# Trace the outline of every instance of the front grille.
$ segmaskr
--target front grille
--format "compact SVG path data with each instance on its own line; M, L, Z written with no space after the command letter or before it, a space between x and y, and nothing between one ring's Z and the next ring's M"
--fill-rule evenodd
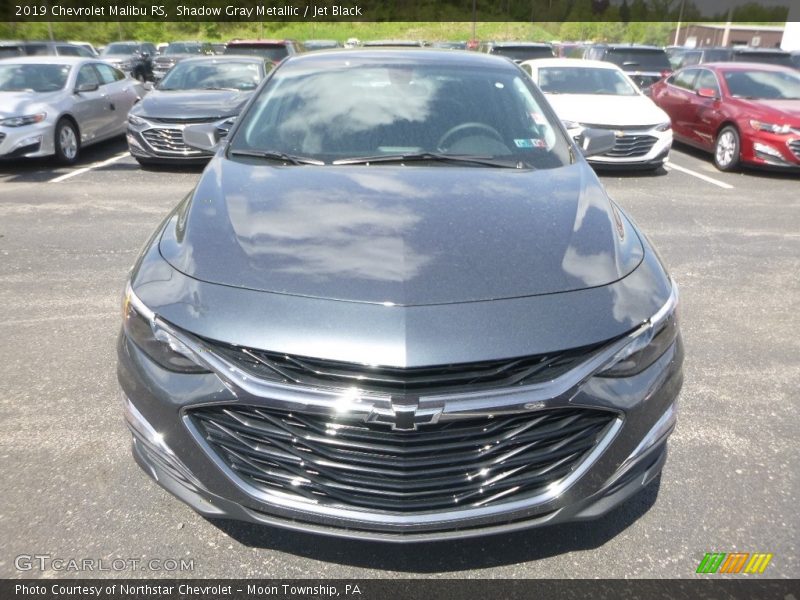
M571 473L602 438L615 417L614 412L569 408L505 415L475 417L423 426L419 431L392 431L383 426L345 415L313 415L253 406L221 405L191 410L191 419L214 453L243 481L262 491L319 504L382 512L409 513L484 506L539 495Z
M788 146L796 158L800 159L800 139L796 139L788 142ZM2 138L0 138L0 141L2 141Z
M612 150L602 155L608 157L616 157L623 158L644 156L649 152L657 141L656 137L649 135L643 135L628 134L617 137Z
M159 118L146 116L146 120L157 123L182 124L212 123L221 119L221 117L216 116L208 117L204 116L200 117L177 117Z
M385 394L410 393L423 394L479 390L531 384L551 380L572 369L590 357L600 346L596 345L558 352L507 359L424 367L405 368L378 366L318 359L226 345L215 341L206 340L212 351L229 360L255 377L299 385L340 389L356 387L362 390Z
M183 156L202 155L201 151L191 148L184 143L182 130L177 128L155 128L144 130L141 134L155 151L163 153Z

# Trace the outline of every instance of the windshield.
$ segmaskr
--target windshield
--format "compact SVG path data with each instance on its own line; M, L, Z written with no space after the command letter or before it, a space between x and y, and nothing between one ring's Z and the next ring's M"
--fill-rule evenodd
M541 58L550 58L554 57L554 53L550 47L542 46L532 46L528 47L522 46L505 47L501 46L495 46L491 53L497 55L504 56L516 61L522 61Z
M735 97L758 99L787 99L796 100L800 99L800 76L790 72L754 70L726 70L723 75L731 95Z
M203 54L203 45L199 43L172 43L165 49L164 55L189 54Z
M633 96L638 95L638 91L626 78L622 73L613 69L585 67L546 67L538 69L538 84L541 90L546 93L567 94L591 94Z
M129 55L135 53L138 49L138 45L131 43L112 43L105 48L102 55Z
M231 151L283 153L329 163L359 157L382 157L429 154L497 158L509 163L538 168L558 167L570 163L569 144L553 121L545 101L528 77L515 69L434 65L348 63L343 67L320 67L314 70L283 68L276 73L243 117L231 144Z
M672 69L666 54L663 50L635 49L626 49L610 48L605 59L627 70L649 70L658 71Z
M283 45L277 45L273 46L261 45L229 44L225 51L225 54L249 55L262 57L270 60L274 62L279 62L288 55L288 49Z
M179 62L164 78L157 88L161 90L220 89L252 90L256 88L263 77L258 65L252 62L231 62L217 63L195 62Z
M36 92L50 92L60 90L65 86L70 69L69 65L47 64L0 64L0 92L17 92L21 91Z

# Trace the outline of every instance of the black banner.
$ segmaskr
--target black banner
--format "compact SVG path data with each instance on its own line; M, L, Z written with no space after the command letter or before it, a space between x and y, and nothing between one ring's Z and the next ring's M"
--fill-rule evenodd
M691 21L785 22L796 0L763 0L744 3L740 0L416 0L46 0L4 0L0 4L0 22L39 22L84 21L107 22L131 21L257 22L416 21L547 22L630 21L635 22Z
M342 598L358 600L447 600L464 598L475 599L527 600L531 599L608 600L694 600L702 598L718 600L796 600L800 595L800 583L796 580L743 579L646 580L454 580L450 579L332 580L31 580L0 580L0 597L4 600L85 600L90 598L102 600L299 600Z

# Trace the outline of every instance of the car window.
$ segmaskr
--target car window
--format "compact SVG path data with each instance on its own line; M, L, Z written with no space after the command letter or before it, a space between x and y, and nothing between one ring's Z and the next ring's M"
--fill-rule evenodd
M79 87L85 85L100 85L100 81L98 77L97 72L92 65L85 65L80 68L77 76L76 85Z
M788 70L782 71L770 71L754 69L736 70L725 71L723 75L731 96L752 99L800 100L800 76Z
M720 91L717 79L714 73L707 69L701 69L694 84L694 89L697 90L705 88L714 90L714 91L719 98L720 94Z
M670 78L672 84L683 89L692 90L695 77L696 77L699 69L686 69L681 71Z
M701 52L696 51L694 52L685 52L681 57L679 63L680 67L695 65L701 62Z
M40 56L49 55L49 50L46 44L28 44L25 46L26 54L30 56Z
M240 90L254 90L263 78L259 65L253 62L221 62L217 63L205 62L183 61L172 68L159 85L158 89L163 91L200 89L213 90L229 89Z
M103 85L116 82L125 76L109 65L104 63L95 63L94 66L98 72Z
M81 56L81 55L76 47L65 45L57 45L57 51L58 55L65 56Z
M604 59L628 70L650 70L657 71L672 69L666 54L663 50L646 48L609 48Z
M65 86L70 69L70 65L44 64L15 64L10 61L2 61L0 65L0 92L24 92L28 91L41 92L50 92L62 89Z
M538 71L538 82L540 89L546 93L565 94L590 94L636 96L639 92L624 75L615 69L588 67L540 67Z

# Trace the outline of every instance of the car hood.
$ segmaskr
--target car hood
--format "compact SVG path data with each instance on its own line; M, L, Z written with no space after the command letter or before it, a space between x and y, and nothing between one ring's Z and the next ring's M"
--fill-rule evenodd
M750 113L752 117L756 117L764 119L781 119L795 125L800 123L800 100L768 100L764 99L754 100L750 100L737 98L735 100L739 105Z
M132 113L138 116L182 120L205 117L212 118L219 118L237 114L252 93L251 91L203 90L169 91L161 91L155 88L133 108Z
M669 121L669 116L648 98L640 95L630 96L570 94L546 94L548 101L562 120L566 120L597 125L621 126L654 125Z
M240 162L217 156L207 167L193 195L184 202L173 225L164 230L159 247L163 258L179 271L201 281L254 290L318 298L406 306L454 303L549 294L605 285L625 277L643 260L643 247L633 227L608 198L590 167L581 162L567 167L538 171L441 166L365 166L287 167Z
M33 114L59 100L63 94L63 90L45 93L29 92L4 92L0 93L0 118Z

